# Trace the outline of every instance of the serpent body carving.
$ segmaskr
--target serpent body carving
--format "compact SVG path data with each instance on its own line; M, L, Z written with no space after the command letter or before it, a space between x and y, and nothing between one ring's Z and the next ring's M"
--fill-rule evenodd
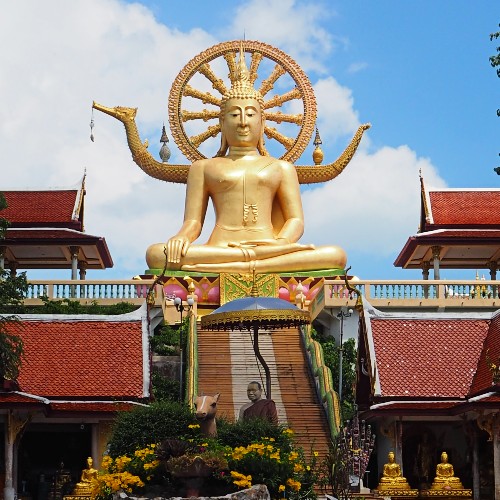
M124 124L128 145L135 163L147 174L156 179L176 183L186 183L190 165L177 165L160 162L154 159L141 140L135 121L137 109L119 106L111 108L93 102L93 108L117 119ZM300 184L309 184L325 182L333 179L343 171L354 155L365 131L370 128L370 124L364 124L359 127L349 145L335 161L329 164L314 166L295 166Z

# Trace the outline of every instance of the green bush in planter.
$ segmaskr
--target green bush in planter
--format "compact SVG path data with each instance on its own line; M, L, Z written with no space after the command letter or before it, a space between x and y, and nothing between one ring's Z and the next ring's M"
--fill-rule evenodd
M133 454L138 448L143 448L152 443L158 443L168 438L174 438L185 435L189 425L195 423L195 418L191 410L187 405L172 401L163 401L154 403L147 407L139 407L129 412L123 412L118 415L109 444L109 455L114 458L120 455Z

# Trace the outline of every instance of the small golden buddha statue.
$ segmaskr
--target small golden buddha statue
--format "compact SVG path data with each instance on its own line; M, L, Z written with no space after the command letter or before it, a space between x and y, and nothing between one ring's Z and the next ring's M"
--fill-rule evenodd
M388 463L384 464L383 473L378 486L376 490L410 490L410 486L407 481L405 477L402 476L401 468L399 464L395 462L395 454L391 451L388 455Z
M93 468L93 460L90 456L87 459L87 468L82 470L81 478L79 483L77 483L73 491L73 495L78 496L85 496L90 497L92 489L92 482L97 480L98 475L98 471Z
M436 476L432 484L431 489L432 490L451 489L455 490L464 489L462 484L459 478L454 476L454 470L453 465L448 462L448 456L446 452L442 452L441 457L441 463L438 464L436 468Z

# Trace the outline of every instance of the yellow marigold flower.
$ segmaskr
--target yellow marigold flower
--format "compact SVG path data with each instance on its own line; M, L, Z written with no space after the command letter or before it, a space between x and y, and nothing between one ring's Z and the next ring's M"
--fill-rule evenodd
M291 489L295 491L299 491L301 487L301 483L298 481L296 481L291 478L290 478L288 479L287 479L286 483Z
M208 446L208 443L202 443L201 446L206 447Z
M319 456L319 452L315 451L313 451L313 455L314 457L318 457Z
M304 469L303 465L299 463L295 463L294 466L294 472L297 473L302 472Z
M198 424L191 424L187 427L190 429L196 429L200 428L200 425Z
M308 464L306 467L307 471L310 471L311 469L311 468Z
M280 492L284 492L286 488L284 485L279 485L278 491Z
M299 456L297 452L293 451L291 452L290 452L289 456L289 460L292 461L296 460L298 457Z
M101 464L101 468L107 470L109 469L113 462L113 460L109 455L105 455L102 460Z
M294 433L294 431L292 429L288 428L286 429L284 429L282 433L288 436L292 436Z

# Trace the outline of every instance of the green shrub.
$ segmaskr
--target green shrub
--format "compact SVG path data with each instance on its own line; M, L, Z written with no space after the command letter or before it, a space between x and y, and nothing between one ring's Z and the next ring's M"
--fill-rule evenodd
M44 314L84 314L107 315L117 315L132 312L141 306L127 302L122 302L110 305L101 305L94 299L90 304L82 304L78 301L65 298L60 300L52 300L45 296L41 298L43 305L39 306L33 306L25 307L25 312Z
M158 355L170 356L178 354L178 348L180 340L180 333L178 329L175 329L168 325L165 325L160 328L150 340L152 353L153 352Z
M291 442L287 434L283 432L287 426L280 424L274 424L266 420L257 418L234 422L234 423L218 417L217 420L217 426L218 440L224 445L233 447L246 446L260 440L265 437L274 439L277 446L284 448L289 448Z
M171 379L164 376L158 368L153 368L152 373L152 390L155 401L179 401L180 385L178 380Z
M132 454L139 448L143 448L152 443L158 443L168 438L174 438L184 435L189 425L195 423L195 416L187 405L171 401L160 401L145 407L139 407L129 412L123 412L118 415L109 444L109 455L114 458L120 455Z

